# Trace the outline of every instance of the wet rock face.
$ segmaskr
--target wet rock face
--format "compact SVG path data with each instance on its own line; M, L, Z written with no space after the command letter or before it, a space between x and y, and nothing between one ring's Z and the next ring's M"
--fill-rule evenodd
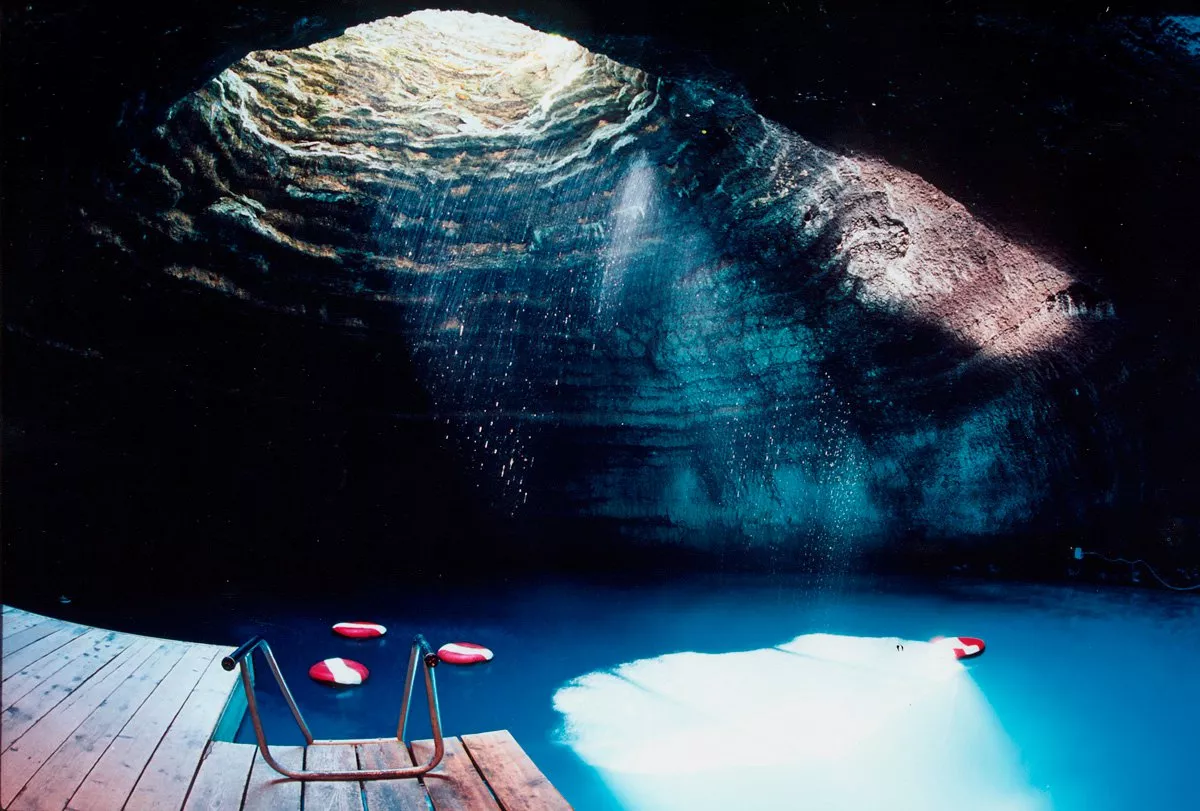
M1052 523L1088 506L1063 494L1082 463L1081 442L1100 443L1111 426L1071 404L1094 396L1088 365L1105 348L1114 308L1055 263L997 234L932 185L881 160L837 155L758 115L745 99L700 83L658 78L553 36L498 18L458 13L420 13L354 27L336 38L291 51L254 51L181 101L108 191L110 206L89 216L96 239L127 256L149 283L375 342L399 338L411 356L413 380L429 397L419 414L394 404L400 418L425 423L446 451L459 455L494 515L529 521L583 519L636 538L771 549L784 556L838 556L857 540L909 533L946 537L1005 535Z

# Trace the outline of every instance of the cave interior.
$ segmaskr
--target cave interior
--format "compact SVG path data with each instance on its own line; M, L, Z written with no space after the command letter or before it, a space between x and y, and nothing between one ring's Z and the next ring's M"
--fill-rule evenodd
M1074 548L1149 562L1173 584L1200 583L1200 511L1194 462L1200 450L1193 189L1200 187L1200 48L1188 18L1086 11L996 14L961 2L918 13L883 3L743 2L715 11L680 2L482 2L441 6L494 16L411 15L420 4L298 0L234 4L34 3L5 6L3 57L3 588L29 601L118 590L139 594L328 583L331 560L367 559L356 578L479 576L546 571L654 576L699 570L904 573L1155 584L1125 567L1075 559Z

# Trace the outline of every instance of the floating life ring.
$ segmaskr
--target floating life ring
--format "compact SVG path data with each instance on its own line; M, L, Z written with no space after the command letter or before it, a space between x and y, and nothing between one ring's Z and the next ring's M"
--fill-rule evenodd
M320 683L343 686L359 685L366 681L369 675L368 669L362 664L349 659L337 658L329 658L315 664L309 669L309 677Z
M438 651L438 657L444 662L451 664L475 664L490 661L494 655L491 650L478 644L463 642L453 642L441 646Z
M985 651L986 645L982 639L971 637L935 637L932 642L948 648L952 650L956 658L960 660L978 657Z
M376 638L385 635L387 630L382 624L359 621L360 622L340 622L333 625L332 630L340 636L357 639Z

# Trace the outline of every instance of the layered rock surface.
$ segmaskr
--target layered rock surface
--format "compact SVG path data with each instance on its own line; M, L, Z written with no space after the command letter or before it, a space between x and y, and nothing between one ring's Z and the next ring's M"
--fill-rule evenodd
M1073 412L1071 431L1061 428L1072 398L1089 399L1088 364L1104 346L1113 308L1057 264L1000 235L927 182L877 159L831 153L755 113L746 100L701 83L656 78L562 39L487 15L424 12L353 27L339 37L292 51L251 53L180 102L108 194L115 205L90 222L96 237L143 266L147 278L343 332L402 336L431 407L420 415L475 470L477 485L498 515L607 521L633 537L758 547L786 555L839 555L854 539L912 533L949 536L1006 534L1053 520L1079 507L1058 489L1081 466L1081 443L1104 442L1105 418Z

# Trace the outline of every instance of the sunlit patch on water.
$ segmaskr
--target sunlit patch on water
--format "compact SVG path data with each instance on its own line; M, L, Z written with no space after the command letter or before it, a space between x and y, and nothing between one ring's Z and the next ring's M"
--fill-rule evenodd
M577 678L556 692L553 705L564 716L564 740L586 762L599 771L623 805L632 809L804 808L821 809L1041 809L1050 807L1049 799L1029 785L1016 750L969 671L942 646L913 640L808 634L776 647L720 654L676 653L637 661Z

